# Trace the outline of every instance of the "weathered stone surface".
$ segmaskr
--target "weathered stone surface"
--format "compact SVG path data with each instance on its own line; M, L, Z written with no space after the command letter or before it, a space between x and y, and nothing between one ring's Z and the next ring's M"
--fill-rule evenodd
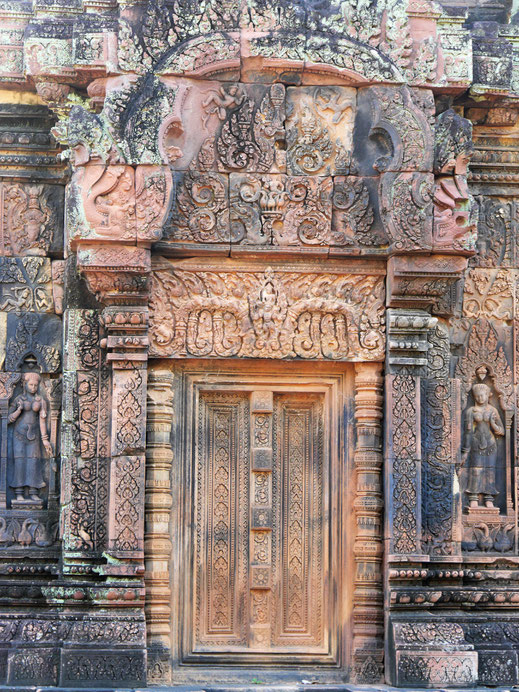
M0 5L0 244L0 685L95 689L182 685L201 688L250 685L252 667L268 686L304 678L320 684L380 687L384 683L410 689L513 685L518 683L519 619L517 472L519 345L518 145L519 35L512 0L346 0L314 3L310 0L157 0L117 3L113 0L41 0Z

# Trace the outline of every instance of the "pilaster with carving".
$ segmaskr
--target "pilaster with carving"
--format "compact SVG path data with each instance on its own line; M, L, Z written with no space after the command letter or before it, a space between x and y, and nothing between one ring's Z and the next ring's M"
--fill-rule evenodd
M391 309L387 311L388 329L388 346L386 384L386 488L388 512L386 519L387 538L389 542L389 556L402 556L406 559L415 559L422 554L421 542L422 522L421 515L422 471L420 383L427 363L427 330L438 321L424 311Z
M153 684L170 684L170 679L171 593L169 572L172 546L170 532L170 514L174 510L172 506L171 481L171 468L173 460L171 437L173 418L173 387L174 377L171 371L154 369L149 372L148 382L146 464L145 528L145 558L146 614L148 625L148 683Z
M354 459L356 474L356 491L354 506L357 528L353 550L356 564L354 581L353 640L354 677L359 684L375 684L383 680L383 636L384 632L383 605L383 575L382 571L383 539L382 512L383 508L382 487L382 432L383 380L381 363L358 363L355 367L355 406L356 440Z

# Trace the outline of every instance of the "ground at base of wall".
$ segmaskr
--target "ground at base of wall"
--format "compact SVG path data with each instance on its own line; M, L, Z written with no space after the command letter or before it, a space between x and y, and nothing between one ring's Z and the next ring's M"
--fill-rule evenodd
M128 692L405 692L418 692L418 688L398 688L384 685L374 686L344 684L344 685L301 684L281 685L256 684L249 686L234 686L230 685L206 686L185 685L173 686L126 688L120 687L114 688L86 687L76 688L29 686L17 687L0 686L0 692L79 692ZM428 688L427 692L491 692L519 692L519 686L505 686L503 687L439 688Z

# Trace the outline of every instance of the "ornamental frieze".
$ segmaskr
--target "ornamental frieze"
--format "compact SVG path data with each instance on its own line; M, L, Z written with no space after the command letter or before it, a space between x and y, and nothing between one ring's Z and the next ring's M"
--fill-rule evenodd
M221 261L187 260L174 262L159 258L152 270L150 309L150 355L157 357L187 358L196 357L296 358L322 360L373 361L383 360L385 343L384 328L384 269L376 264L350 265L328 261L325 268L322 264L273 263L268 266L253 262L241 263Z

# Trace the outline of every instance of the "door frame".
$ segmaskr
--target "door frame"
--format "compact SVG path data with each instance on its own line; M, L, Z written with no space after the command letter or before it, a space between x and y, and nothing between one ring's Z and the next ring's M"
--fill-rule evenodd
M270 360L211 360L171 361L174 378L174 413L172 431L173 462L172 467L172 491L173 509L171 517L172 558L170 566L171 606L171 649L174 681L185 682L250 681L252 672L261 666L261 679L272 681L284 679L302 669L315 680L337 682L347 679L352 648L354 571L353 540L355 533L355 519L353 509L355 490L353 461L354 455L354 369L351 363L307 362L278 362ZM328 570L327 586L334 599L332 611L335 648L331 641L328 655L303 654L291 656L289 665L286 654L268 654L253 651L227 656L223 665L216 654L190 656L187 638L190 634L189 609L183 607L192 592L191 581L194 559L191 540L193 443L190 433L198 391L211 389L241 391L260 389L264 387L289 392L317 391L324 395L330 426L325 432L329 456L328 481L333 492L330 496L329 557L338 559L339 564Z

